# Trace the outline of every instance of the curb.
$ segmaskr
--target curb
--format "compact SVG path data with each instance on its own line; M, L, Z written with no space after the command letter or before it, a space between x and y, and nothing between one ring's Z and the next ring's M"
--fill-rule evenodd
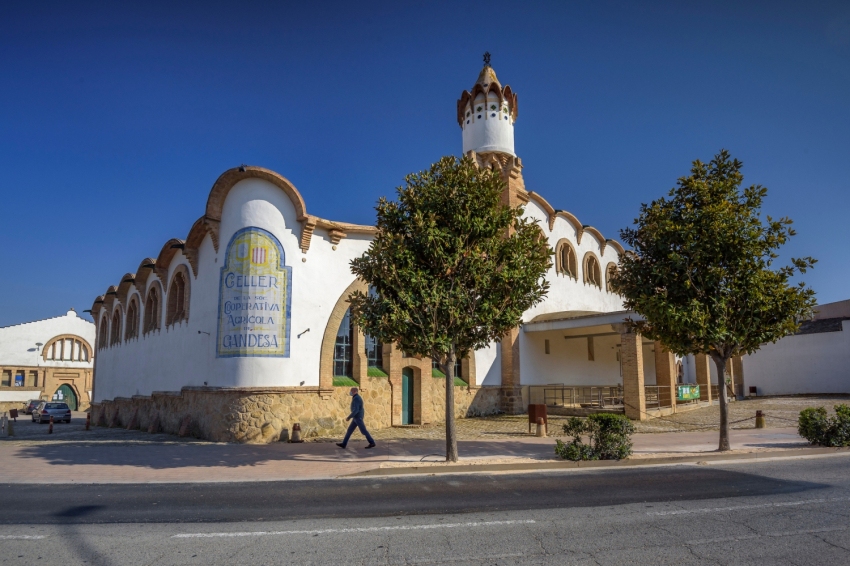
M850 453L850 448L823 448L803 448L736 454L708 453L696 456L666 457L600 461L554 461L550 462L487 464L457 464L441 466L415 466L391 468L378 468L341 476L350 478L361 477L446 474L511 471L537 471L602 468L632 467L671 464L696 463L712 461L747 460L764 460L768 459L805 456L830 455L840 453Z

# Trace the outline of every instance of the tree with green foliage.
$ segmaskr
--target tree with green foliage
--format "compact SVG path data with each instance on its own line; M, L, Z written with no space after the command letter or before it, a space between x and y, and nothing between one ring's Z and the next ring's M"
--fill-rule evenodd
M505 184L497 171L477 167L470 158L458 159L450 156L442 158L428 170L406 176L406 185L397 189L397 202L381 198L376 208L378 233L365 254L351 262L352 272L370 285L370 293L355 292L350 299L352 315L365 332L385 343L396 343L405 354L435 359L446 378L446 460L456 462L458 456L455 430L454 393L455 362L503 336L521 322L522 313L543 300L550 286L543 276L551 266L552 251L539 227L532 221L521 217L523 210L503 205L499 199Z
M794 286L790 281L796 272L804 273L817 261L809 257L791 260L790 265L774 268L778 249L795 233L788 218L762 220L760 209L768 190L759 184L742 189L742 163L722 149L709 164L693 161L690 176L680 178L668 196L643 205L633 228L621 230L621 238L633 249L621 258L619 271L612 279L613 288L624 297L625 307L643 316L644 321L628 321L633 328L653 340L659 340L671 351L680 355L705 353L713 360L717 370L720 395L720 451L730 450L725 375L728 362L732 357L753 353L764 343L773 342L798 330L800 320L811 317L815 303L814 291L801 282Z

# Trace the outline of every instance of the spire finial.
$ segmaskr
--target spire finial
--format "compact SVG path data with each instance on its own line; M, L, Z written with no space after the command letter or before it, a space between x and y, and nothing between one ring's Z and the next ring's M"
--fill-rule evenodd
M485 52L484 56L483 57L485 66L490 66L490 59L491 55L489 52Z

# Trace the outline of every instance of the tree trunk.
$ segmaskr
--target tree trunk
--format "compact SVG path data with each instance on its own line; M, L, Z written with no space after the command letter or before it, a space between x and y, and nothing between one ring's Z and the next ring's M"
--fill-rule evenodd
M454 371L456 354L452 351L446 357L446 363L443 368L443 372L446 377L445 413L446 431L446 462L458 462L458 452L456 434L454 406Z
M725 378L725 369L728 362L728 358L718 356L716 357L712 356L715 362L718 376L718 386L720 413L720 425L719 444L718 451L730 451L728 412L728 396Z

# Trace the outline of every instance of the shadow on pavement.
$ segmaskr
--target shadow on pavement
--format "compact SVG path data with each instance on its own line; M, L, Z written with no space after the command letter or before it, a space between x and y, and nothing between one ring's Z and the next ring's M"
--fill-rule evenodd
M93 465L141 467L151 469L176 469L188 467L232 468L249 467L270 462L332 462L336 463L373 461L377 464L385 461L416 462L423 456L445 453L445 442L428 440L397 440L380 442L377 450L363 450L358 441L353 440L348 449L342 451L335 444L325 443L250 445L215 444L161 444L113 445L84 442L23 446L18 449L15 457L22 460L37 459L46 464L60 466ZM461 458L482 458L491 457L554 460L554 439L547 443L504 440L472 441L458 441Z

